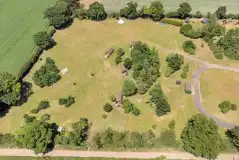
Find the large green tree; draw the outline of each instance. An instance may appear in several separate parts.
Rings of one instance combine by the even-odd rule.
[[[37,33],[33,36],[35,42],[37,46],[43,49],[48,49],[52,47],[55,43],[53,39],[46,33],[48,32],[42,31]]]
[[[17,78],[6,72],[0,72],[0,101],[4,103],[9,105],[13,105],[16,104],[17,101],[21,99],[21,84],[18,80]]]
[[[120,10],[120,16],[123,17],[127,18],[128,19],[136,19],[138,16],[137,8],[138,4],[135,2],[130,1],[130,2],[127,3],[127,7],[124,8]]]
[[[219,152],[223,150],[224,148],[223,142],[218,131],[218,127],[215,121],[211,120],[200,114],[198,114],[193,116],[193,117],[189,119],[181,135],[183,146],[183,147],[186,151],[195,155],[196,156],[204,157],[208,159],[214,159],[218,156]]]
[[[98,21],[105,20],[107,18],[107,14],[106,13],[103,5],[98,2],[93,2],[92,5],[91,3],[87,12],[88,14],[88,18],[92,20]]]
[[[236,126],[230,130],[227,131],[227,135],[230,140],[232,143],[237,149],[238,151],[239,149],[239,126]]]
[[[51,125],[45,122],[44,122],[36,120],[32,122],[30,122],[28,123],[19,130],[16,137],[17,142],[23,147],[27,148],[28,149],[32,149],[36,152],[34,153],[46,153],[48,150],[53,144],[53,140],[54,132]]]
[[[131,80],[125,80],[124,84],[123,85],[122,90],[121,90],[123,95],[126,96],[131,96],[136,94],[137,93],[137,89],[134,82]]]
[[[162,19],[164,15],[164,11],[162,3],[159,1],[155,1],[151,2],[151,3],[149,8],[145,8],[144,10],[144,14],[146,17],[150,17],[151,18],[155,21],[158,21]]]
[[[189,3],[185,2],[183,4],[182,2],[179,6],[178,10],[177,10],[179,17],[183,19],[189,16],[189,15],[192,10],[192,9]]]
[[[170,67],[174,72],[180,69],[182,64],[184,63],[184,59],[183,56],[176,53],[173,53],[169,54],[166,58],[166,62],[168,63],[168,67]]]
[[[220,6],[216,11],[215,13],[218,19],[223,19],[227,18],[226,12],[227,10],[226,11],[226,6]]]

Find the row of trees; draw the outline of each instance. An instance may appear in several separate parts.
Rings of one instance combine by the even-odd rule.
[[[224,113],[224,114],[229,112],[230,110],[234,111],[237,110],[237,105],[233,103],[232,103],[229,101],[224,101],[222,102],[218,105],[222,113]]]

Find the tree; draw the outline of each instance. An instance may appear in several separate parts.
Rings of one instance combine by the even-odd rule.
[[[36,120],[28,123],[20,129],[16,137],[17,142],[22,146],[28,149],[32,149],[36,152],[34,153],[45,153],[48,151],[49,147],[53,145],[53,140],[54,132],[51,125],[45,122],[44,122]]]
[[[161,133],[159,138],[161,143],[165,146],[168,147],[172,147],[177,145],[176,136],[176,135],[174,130],[167,130]]]
[[[131,1],[127,3],[127,7],[124,8],[120,10],[120,16],[123,17],[124,17],[128,19],[136,19],[138,17],[137,8],[138,4],[135,2],[133,2]]]
[[[197,11],[195,15],[195,18],[202,18],[203,16],[201,12],[199,11]]]
[[[64,0],[60,1],[56,1],[58,2],[53,6],[47,9],[44,14],[45,14],[45,17],[50,21],[50,25],[54,26],[56,28],[61,28],[67,26],[72,20],[72,16],[71,18],[72,12],[68,2]]]
[[[21,90],[22,86],[20,82],[17,79],[17,78],[6,72],[0,72],[0,101],[8,105],[15,105],[21,98]]]
[[[65,98],[61,98],[58,100],[58,104],[60,105],[64,105],[65,107],[69,107],[73,104],[75,103],[75,97],[71,96],[69,96]]]
[[[175,124],[176,124],[175,120],[173,120],[169,123],[168,127],[172,130],[175,129]]]
[[[131,96],[136,94],[137,93],[137,89],[134,82],[131,80],[125,80],[121,91],[123,92],[121,93],[125,96]]]
[[[224,113],[224,114],[229,112],[231,109],[231,103],[228,101],[223,101],[223,102],[219,104],[219,108],[222,110],[220,111]]]
[[[156,84],[149,93],[150,98],[150,102],[156,106],[156,115],[158,116],[162,116],[166,114],[171,111],[171,109],[166,97],[164,94],[160,84]]]
[[[43,49],[48,49],[52,47],[55,43],[53,39],[46,33],[48,32],[43,31],[41,32],[39,32],[34,35],[34,40],[37,46]]]
[[[188,152],[193,154],[196,156],[198,156],[210,159],[214,159],[218,156],[219,152],[223,150],[224,148],[223,142],[218,131],[218,127],[216,123],[212,120],[207,118],[200,114],[197,114],[188,120],[187,125],[185,126],[181,135],[182,140],[183,144],[183,148]]]
[[[108,103],[107,102],[104,106],[104,111],[107,112],[111,112],[113,109],[112,105]]]
[[[164,16],[164,11],[162,3],[159,1],[155,1],[151,2],[151,3],[149,8],[145,8],[143,14],[145,15],[143,16],[149,17],[155,21],[160,21]]]
[[[88,14],[88,18],[95,21],[101,21],[106,19],[107,18],[107,14],[106,13],[103,5],[98,2],[93,2],[93,3],[89,5]]]
[[[236,126],[230,130],[227,130],[227,135],[232,144],[237,148],[238,151],[239,149],[239,126]]]
[[[126,58],[126,60],[125,58],[123,64],[126,69],[130,70],[132,66],[132,60],[130,58]]]
[[[196,46],[193,42],[194,41],[188,40],[184,42],[183,47],[184,51],[192,55],[194,55],[195,54]]]
[[[192,10],[192,9],[189,3],[185,2],[183,4],[182,2],[179,6],[179,7],[177,11],[180,18],[183,19],[189,16],[189,15]]]
[[[202,37],[202,31],[198,29],[192,28],[194,27],[190,24],[184,24],[186,25],[182,25],[180,29],[180,33],[187,37],[195,39]]]
[[[227,18],[226,11],[227,11],[226,6],[220,6],[216,11],[215,13],[218,19],[223,19]]]
[[[183,56],[180,55],[176,53],[172,53],[170,54],[166,57],[166,61],[168,64],[168,68],[169,66],[172,70],[173,69],[174,72],[180,69],[182,64],[184,63],[184,60]]]
[[[46,60],[45,64],[39,69],[34,73],[33,78],[34,83],[40,87],[50,86],[52,85],[61,79],[61,76],[59,74],[60,71],[59,70],[55,64],[54,60],[48,57]]]

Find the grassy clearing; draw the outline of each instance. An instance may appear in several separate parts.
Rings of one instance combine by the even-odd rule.
[[[3,71],[9,72],[15,75],[18,75],[20,71],[30,59],[32,56],[32,51],[34,47],[34,44],[32,36],[36,33],[44,29],[47,25],[47,21],[43,19],[43,11],[51,5],[54,4],[55,0],[23,0],[19,1],[11,0],[0,0],[0,21],[2,22],[0,26],[0,70]]]
[[[199,0],[201,1],[195,0],[187,0],[187,1],[191,6],[193,10],[193,12],[196,12],[198,10],[204,13],[211,12],[215,11],[218,7],[222,5],[226,5],[229,13],[237,13],[237,9],[239,5],[239,4],[238,0],[216,0],[218,1],[212,0]],[[118,11],[122,8],[123,8],[126,3],[132,0],[101,0],[103,4],[104,4],[107,11]],[[168,11],[174,11],[178,8],[179,4],[183,1],[176,0],[178,1],[172,0],[161,0],[161,1],[165,7],[165,10]],[[152,0],[133,0],[142,6],[143,5],[148,5]],[[92,1],[90,0],[84,0],[87,1]]]
[[[220,108],[219,110],[218,104],[225,100],[228,100],[233,103],[239,104],[238,96],[237,96],[239,89],[237,86],[239,85],[239,74],[233,72],[213,69],[203,73],[201,79],[201,91],[203,99],[203,103],[205,107],[208,111],[209,112],[219,118],[225,121],[237,123],[239,120],[239,116],[238,118],[239,111],[230,111],[226,114],[221,113]]]
[[[163,73],[166,67],[165,58],[167,54],[178,49],[182,44],[185,39],[178,31],[178,28],[168,25],[161,26],[149,20],[142,20],[128,21],[123,25],[118,25],[115,20],[110,19],[103,22],[77,21],[68,29],[56,32],[54,39],[59,43],[52,49],[42,54],[43,59],[48,56],[52,57],[60,68],[68,67],[70,72],[57,83],[51,87],[40,89],[34,85],[34,94],[30,97],[28,102],[21,107],[12,108],[6,116],[0,119],[1,132],[14,132],[24,123],[22,118],[25,113],[29,113],[31,109],[36,107],[40,101],[45,99],[50,101],[50,108],[40,112],[38,116],[47,113],[51,115],[53,121],[63,126],[68,126],[73,122],[79,120],[80,117],[87,117],[93,123],[92,132],[99,131],[109,127],[119,130],[146,131],[156,125],[155,133],[157,134],[166,129],[169,122],[174,118],[176,122],[176,132],[178,137],[188,118],[197,112],[193,103],[192,97],[184,94],[183,85],[179,87],[175,83],[180,77],[181,71],[177,72],[170,78],[159,78],[159,79],[172,107],[172,112],[169,114],[160,118],[155,115],[154,109],[144,102],[148,101],[147,94],[144,96],[137,95],[131,99],[142,112],[140,116],[135,117],[130,114],[124,114],[122,109],[116,109],[111,113],[109,113],[107,119],[102,119],[103,109],[103,105],[109,100],[109,96],[120,91],[123,82],[126,78],[122,77],[120,73],[121,67],[114,65],[114,56],[107,60],[103,58],[104,52],[111,47],[123,47],[129,55],[129,42],[132,40],[141,40],[158,49],[162,65],[161,69]],[[65,108],[58,105],[58,99],[69,95],[76,96],[76,103],[69,108]],[[32,75],[45,61],[39,61],[34,67],[26,78],[26,80],[31,81]],[[189,62],[191,69],[196,68],[194,64]],[[94,77],[89,76],[92,72],[96,73]],[[191,72],[188,79],[191,80]],[[75,87],[72,83],[76,83]]]

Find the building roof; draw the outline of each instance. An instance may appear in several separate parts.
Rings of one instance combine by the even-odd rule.
[[[185,83],[184,86],[185,91],[192,91],[192,87],[190,83]]]
[[[119,92],[116,96],[116,102],[122,103],[123,99],[123,96],[121,92]]]

